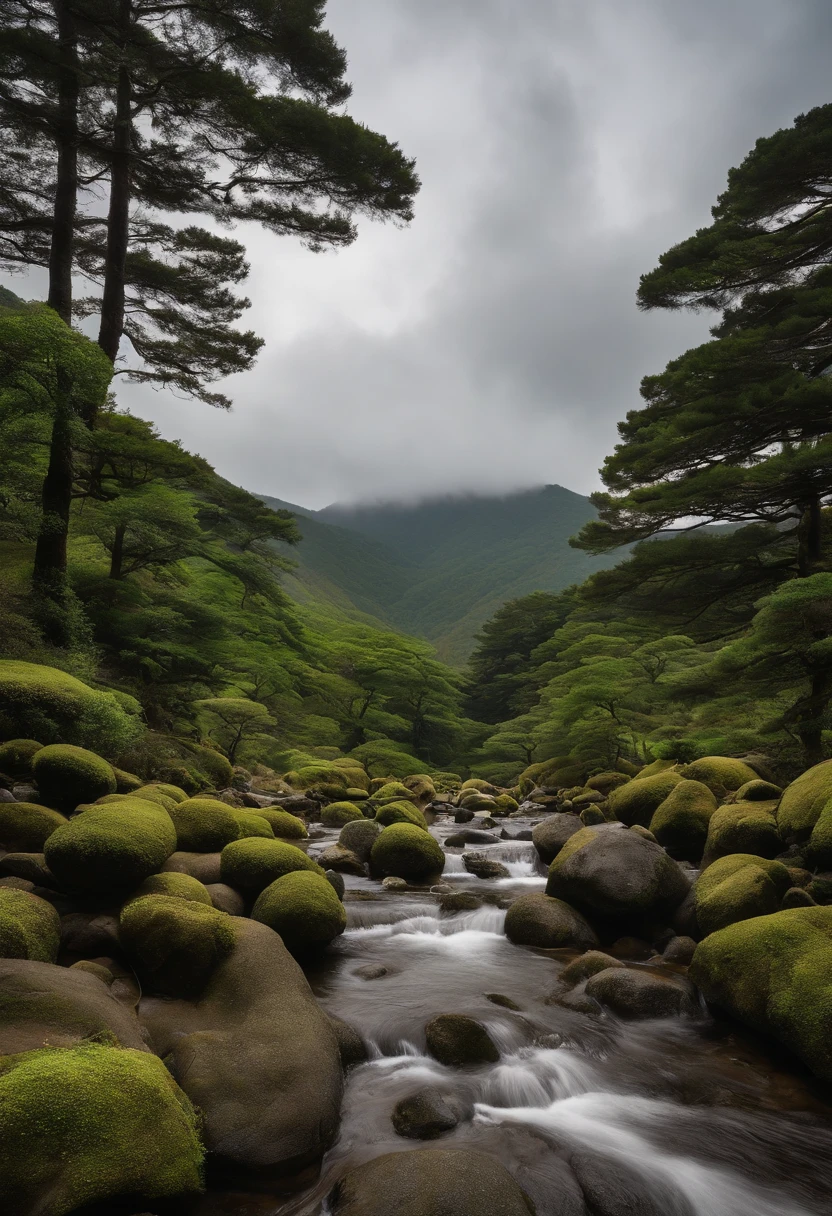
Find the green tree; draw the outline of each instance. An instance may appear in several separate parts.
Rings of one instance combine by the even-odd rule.
[[[240,745],[266,733],[276,724],[264,705],[240,697],[217,697],[202,699],[194,702],[194,707],[200,717],[207,722],[210,737],[219,741],[231,764],[235,764]]]

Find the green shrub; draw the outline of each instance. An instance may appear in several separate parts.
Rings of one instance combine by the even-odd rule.
[[[126,746],[142,732],[140,706],[130,698],[120,698],[95,690],[69,674],[51,667],[15,660],[0,660],[0,735],[22,734],[51,743],[60,741],[82,746],[93,746],[109,755]]]
[[[116,779],[112,766],[98,755],[81,748],[65,744],[56,744],[42,748],[36,753],[32,763],[34,775],[41,798],[48,804],[60,810],[73,811],[79,804],[93,802],[98,798],[116,792]]]
[[[179,850],[195,852],[219,852],[228,842],[239,839],[241,826],[237,815],[232,808],[217,800],[209,798],[192,798],[176,804],[169,813],[176,829]]]
[[[783,794],[777,810],[778,826],[783,840],[787,843],[801,843],[809,839],[822,810],[832,795],[832,759],[811,768],[788,785]]]
[[[60,941],[60,918],[52,904],[31,893],[7,887],[0,887],[0,957],[55,963]]]
[[[373,872],[381,875],[401,877],[409,881],[422,882],[443,872],[445,864],[445,854],[435,839],[426,830],[409,823],[396,823],[383,829],[373,846],[370,855]]]
[[[223,848],[221,856],[221,880],[249,897],[257,896],[268,885],[286,874],[296,871],[310,871],[322,877],[324,873],[321,867],[304,852],[292,845],[276,840],[263,840],[255,838],[247,838],[230,843]]]
[[[210,894],[204,884],[188,874],[177,872],[164,872],[151,875],[143,881],[130,898],[130,902],[148,895],[160,895],[197,902],[209,906],[213,906]]]
[[[45,1216],[65,1216],[88,1205],[128,1197],[148,1202],[191,1195],[201,1190],[203,1153],[194,1110],[159,1058],[148,1052],[90,1044],[70,1049],[46,1048],[6,1058],[0,1064],[0,1168],[7,1213],[41,1213]]]
[[[32,761],[34,756],[44,745],[34,740],[28,739],[14,739],[0,745],[0,772],[19,780],[32,778]]]
[[[267,925],[280,935],[286,946],[293,954],[300,955],[323,948],[344,931],[347,921],[345,910],[329,882],[319,874],[307,870],[287,874],[274,881],[261,892],[252,910],[252,919]]]
[[[363,818],[362,810],[350,802],[343,801],[329,804],[321,811],[321,819],[325,826],[341,828],[349,821]]]
[[[0,846],[11,852],[41,852],[45,841],[58,827],[67,822],[66,818],[58,812],[36,804],[21,802],[0,802]]]
[[[402,801],[394,801],[380,807],[376,812],[375,821],[383,827],[398,823],[408,823],[427,831],[427,823],[422,812],[411,803]]]
[[[150,894],[127,902],[122,910],[119,922],[119,939],[140,976],[157,992],[192,999],[201,992],[216,967],[234,949],[235,933],[233,918],[200,901],[182,898],[177,895]]]
[[[410,775],[424,773],[425,761],[410,755],[394,742],[386,739],[381,739],[362,744],[351,752],[350,756],[359,762],[372,778],[384,776],[400,779]]]
[[[256,837],[268,839],[274,839],[274,832],[271,825],[266,818],[253,811],[245,810],[235,810],[239,826],[239,838],[249,838]]]
[[[306,826],[303,820],[289,812],[272,808],[265,808],[252,812],[265,819],[270,826],[275,837],[287,839],[305,839],[308,834]]]
[[[157,872],[176,847],[176,833],[167,812],[151,803],[126,799],[122,805],[89,808],[57,829],[44,843],[44,852],[47,865],[63,888],[69,891],[99,895],[131,892],[150,874]]]
[[[778,861],[747,854],[732,854],[718,859],[699,876],[694,888],[697,919],[702,935],[706,936],[736,922],[753,917],[771,914],[779,910],[782,897],[793,884],[788,868]]]
[[[609,806],[619,820],[629,826],[636,824],[648,828],[655,812],[683,778],[675,771],[666,771],[647,777],[639,777],[630,782],[611,791],[609,798]]]

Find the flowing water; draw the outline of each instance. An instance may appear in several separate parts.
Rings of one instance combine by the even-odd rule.
[[[611,1016],[595,1017],[546,1003],[570,954],[516,947],[502,934],[506,907],[516,896],[545,888],[544,872],[529,841],[467,846],[505,864],[511,877],[482,882],[465,871],[461,849],[448,849],[444,881],[487,900],[479,910],[443,915],[434,893],[389,892],[370,879],[347,878],[348,929],[309,978],[323,1006],[358,1029],[368,1045],[369,1060],[348,1073],[339,1136],[324,1160],[320,1179],[304,1193],[280,1199],[231,1202],[210,1211],[305,1216],[327,1212],[326,1195],[345,1170],[386,1152],[418,1148],[421,1142],[397,1136],[390,1117],[396,1102],[428,1084],[448,1097],[461,1117],[457,1127],[428,1146],[479,1149],[501,1160],[536,1203],[538,1216],[830,1216],[832,1212],[832,1109],[797,1063],[776,1058],[772,1048],[703,1013],[700,1019],[623,1022]],[[424,1026],[439,1013],[464,1013],[481,1021],[502,1053],[499,1064],[467,1069],[446,1068],[426,1054]],[[458,827],[443,817],[430,829],[440,841]],[[314,856],[338,834],[329,832],[308,850]],[[531,823],[514,819],[507,824],[512,835]],[[510,998],[517,1011],[495,1004],[494,995]],[[376,979],[355,973],[373,966]]]

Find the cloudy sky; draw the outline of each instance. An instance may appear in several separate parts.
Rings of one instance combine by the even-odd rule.
[[[811,106],[831,101],[832,3],[826,0],[510,0],[329,0],[329,26],[349,53],[353,115],[396,141],[417,160],[423,186],[409,229],[362,223],[358,241],[346,251],[318,255],[254,229],[241,230],[252,259],[248,324],[268,340],[255,369],[225,384],[236,406],[230,416],[139,387],[123,386],[120,400],[213,462],[221,473],[238,483],[313,508],[335,500],[410,499],[448,492],[499,493],[554,481],[585,493],[598,486],[597,467],[615,440],[615,422],[638,403],[639,379],[706,335],[707,318],[638,313],[633,300],[639,274],[652,268],[659,253],[703,224],[728,171],[755,142]]]

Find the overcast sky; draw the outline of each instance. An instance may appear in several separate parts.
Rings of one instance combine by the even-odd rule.
[[[328,0],[328,26],[348,51],[354,94],[349,111],[415,155],[423,185],[409,229],[362,222],[358,241],[348,250],[316,255],[252,228],[240,230],[251,254],[250,310],[244,321],[267,340],[255,369],[225,382],[236,408],[228,415],[140,387],[122,386],[119,399],[204,456],[234,482],[313,508],[339,500],[427,497],[438,492],[496,493],[555,482],[585,493],[598,486],[597,467],[615,442],[615,422],[638,403],[638,380],[707,335],[706,317],[638,313],[634,300],[639,274],[652,268],[660,252],[704,224],[729,169],[756,141],[812,106],[832,101],[832,0],[512,0]]]

